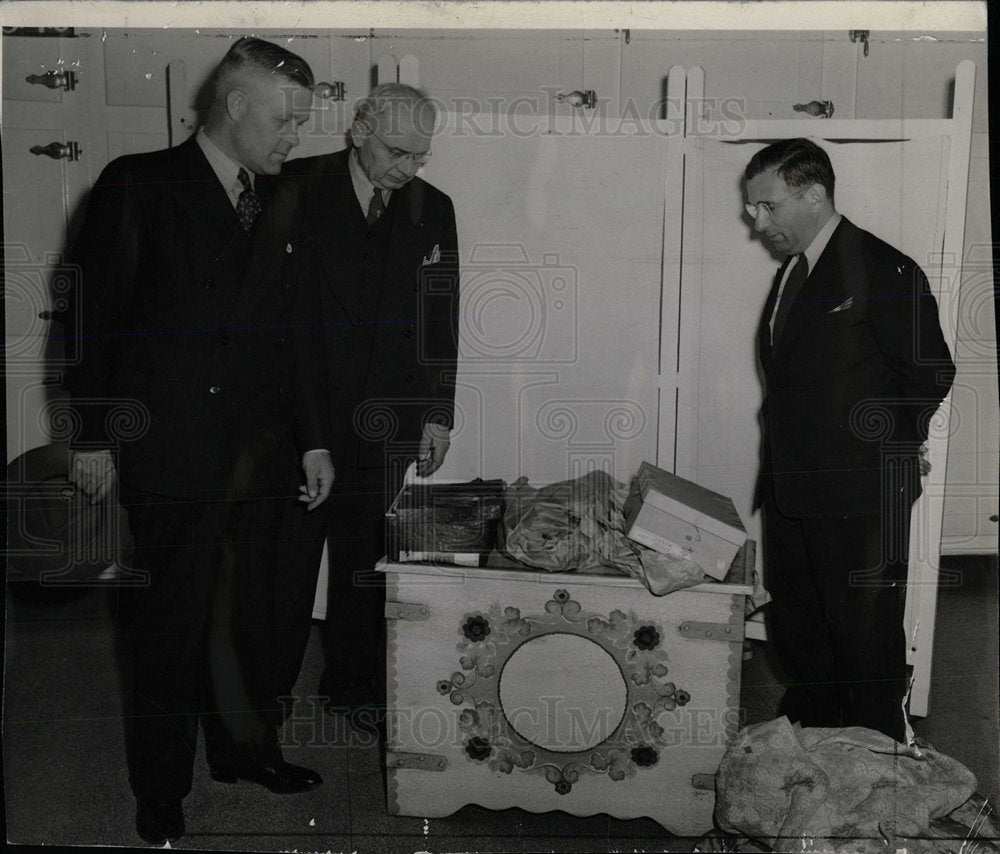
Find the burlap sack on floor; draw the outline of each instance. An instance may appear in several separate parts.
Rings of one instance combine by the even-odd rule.
[[[978,815],[971,806],[977,780],[962,764],[930,748],[907,747],[876,731],[863,728],[801,728],[784,717],[744,729],[725,753],[716,776],[716,823],[726,834],[758,843],[740,848],[708,847],[726,844],[724,839],[700,844],[697,850],[770,850],[778,852],[851,852],[855,854],[896,849],[889,843],[902,844],[907,852],[984,852],[996,850],[983,832],[987,822],[992,828],[992,810],[979,799]]]

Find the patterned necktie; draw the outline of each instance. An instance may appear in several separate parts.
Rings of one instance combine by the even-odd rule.
[[[805,254],[797,254],[797,259],[788,276],[780,297],[780,301],[774,321],[772,336],[772,349],[776,351],[791,307],[797,298],[808,275],[808,262]]]
[[[385,210],[381,189],[375,188],[367,212],[367,224],[370,226],[380,217]]]
[[[261,207],[258,197],[253,188],[247,170],[241,167],[238,173],[238,179],[243,188],[236,205],[236,212],[245,231],[250,233],[258,216],[261,212]]]

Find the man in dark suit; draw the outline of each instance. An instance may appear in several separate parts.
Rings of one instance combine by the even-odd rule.
[[[322,782],[315,772],[283,762],[276,729],[283,715],[277,698],[290,692],[300,660],[301,638],[288,639],[283,627],[307,624],[316,575],[274,562],[283,505],[294,502],[304,472],[301,501],[311,508],[322,504],[334,479],[325,427],[325,392],[311,373],[302,330],[315,311],[308,303],[311,290],[275,272],[282,257],[298,247],[278,238],[265,177],[278,174],[311,110],[313,75],[302,58],[266,41],[248,38],[236,42],[215,71],[212,102],[203,129],[177,148],[119,158],[106,166],[93,190],[74,256],[80,268],[78,364],[68,377],[80,428],[73,442],[72,479],[97,501],[118,484],[136,546],[133,568],[144,582],[131,591],[129,688],[133,707],[126,721],[129,779],[138,803],[137,830],[148,843],[161,844],[184,834],[182,800],[190,790],[200,714],[212,776],[219,781],[251,780],[279,793],[306,791]]]
[[[294,560],[314,567],[320,561],[324,541],[329,534],[329,590],[324,641],[326,665],[319,689],[330,711],[349,711],[374,704],[378,696],[373,684],[384,617],[384,583],[372,567],[385,553],[383,519],[409,463],[417,457],[417,474],[425,477],[443,464],[452,424],[457,343],[458,295],[457,235],[453,205],[447,196],[415,175],[429,157],[436,115],[432,102],[419,90],[396,83],[380,85],[361,101],[350,131],[352,145],[341,152],[290,162],[282,179],[299,195],[300,232],[311,236],[313,244],[290,261],[305,265],[300,275],[320,287],[325,342],[316,358],[324,361],[331,383],[334,456],[338,479],[330,500],[320,512],[294,518],[286,539],[295,544]]]
[[[761,494],[763,499],[766,584],[771,594],[768,632],[793,681],[782,702],[781,712],[805,726],[865,726],[903,741],[905,725],[902,706],[907,682],[903,614],[910,508],[920,493],[921,454],[930,419],[952,384],[954,368],[925,275],[914,261],[838,214],[834,206],[834,173],[826,152],[807,139],[777,142],[756,153],[745,170],[747,208],[757,230],[775,251],[787,256],[767,299],[759,334],[759,350],[766,386]]]

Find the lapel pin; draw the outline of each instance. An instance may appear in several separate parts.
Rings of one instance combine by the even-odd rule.
[[[289,242],[287,245],[286,243],[286,250],[285,250],[287,254],[291,254],[293,250],[292,251],[292,246]]]

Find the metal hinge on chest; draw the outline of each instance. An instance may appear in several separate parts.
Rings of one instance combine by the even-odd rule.
[[[386,619],[398,619],[416,621],[428,620],[430,614],[429,606],[421,604],[386,601],[384,613]]]
[[[447,757],[438,755],[387,751],[386,756],[386,768],[400,768],[431,771],[444,771],[449,766]]]
[[[692,787],[697,790],[708,791],[714,791],[716,788],[715,773],[696,773],[692,775],[691,782]]]
[[[679,630],[683,637],[734,643],[742,643],[744,636],[744,629],[743,625],[688,621],[679,625]]]

